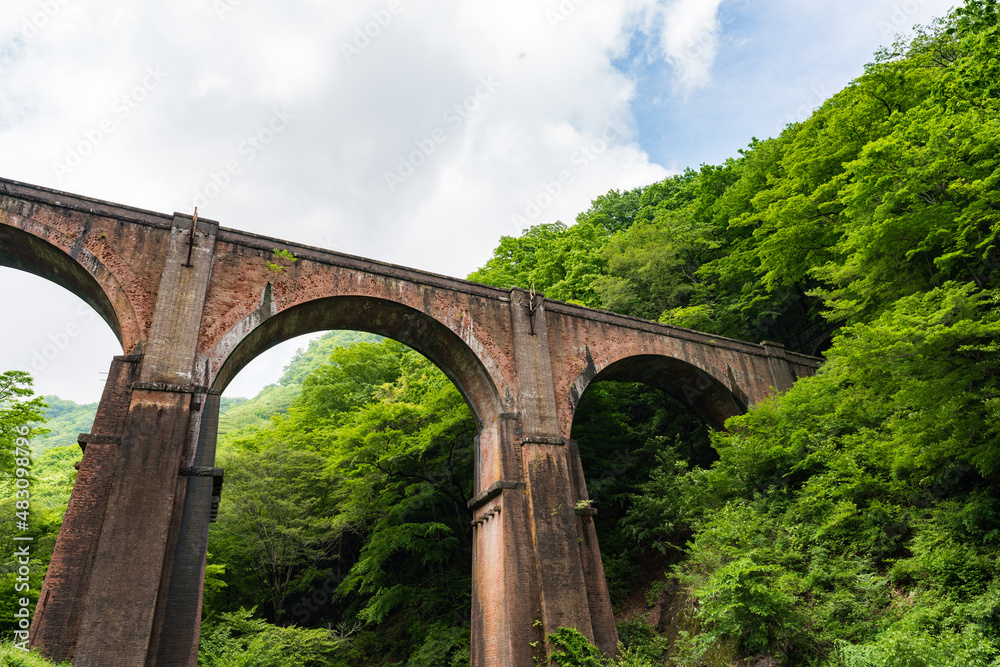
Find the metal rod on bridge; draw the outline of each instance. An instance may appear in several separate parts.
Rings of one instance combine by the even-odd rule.
[[[194,244],[194,240],[198,218],[197,213],[197,207],[195,207],[192,220],[192,224],[189,237],[189,245],[187,259],[183,266],[188,267],[192,266],[191,262],[192,252]]]
[[[530,287],[529,313],[530,335],[535,335],[534,326],[534,320],[537,308],[536,297],[533,281],[531,282]]]

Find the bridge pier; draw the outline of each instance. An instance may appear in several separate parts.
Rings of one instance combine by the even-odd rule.
[[[138,378],[140,355],[114,357],[91,434],[80,434],[80,445],[84,450],[77,477],[47,572],[31,626],[30,644],[41,649],[56,662],[73,658],[104,519],[130,404],[133,384]]]
[[[593,523],[593,510],[579,506],[587,497],[575,441],[556,439],[548,442],[522,441],[513,436],[500,442],[519,452],[518,463],[523,461],[524,481],[498,480],[479,493],[468,503],[474,510],[472,644],[472,666],[477,667],[497,666],[530,667],[543,663],[549,652],[545,637],[563,627],[575,627],[609,655],[615,654],[618,640]],[[512,436],[515,422],[511,418],[504,429]]]
[[[178,470],[188,451],[192,393],[136,388],[118,457],[108,505],[101,531],[75,652],[74,663],[77,667],[104,667],[108,665],[142,667],[146,666],[152,635],[157,632],[154,623],[164,577],[169,578],[177,537],[177,510],[183,507],[185,487],[179,483]]]
[[[475,473],[477,494],[468,504],[474,511],[472,666],[477,667],[497,666],[526,667],[545,663],[551,648],[545,638],[562,627],[575,627],[608,655],[616,654],[618,640],[580,460],[576,442],[560,437],[544,305],[540,296],[513,288],[510,300],[514,363],[521,391],[518,414],[504,415],[479,435]]]
[[[205,544],[211,496],[205,506],[204,481],[180,482],[182,469],[191,466],[196,453],[205,388],[194,384],[197,345],[212,266],[217,223],[202,220],[194,230],[193,222],[175,215],[165,258],[145,353],[115,361],[92,434],[81,436],[92,444],[109,442],[112,448],[85,458],[80,471],[99,472],[100,488],[88,492],[90,484],[80,485],[70,504],[70,525],[64,525],[57,543],[58,565],[84,578],[73,582],[58,570],[47,576],[35,614],[32,643],[56,659],[72,658],[75,667],[136,667],[195,664],[200,616],[200,586],[189,579],[204,574],[204,551],[199,565],[192,567],[190,554]],[[116,417],[117,434],[100,433],[102,412]],[[189,603],[192,588],[197,588],[195,605]],[[204,518],[191,516],[202,505]],[[187,503],[189,486],[196,495]],[[175,564],[182,568],[174,578]]]
[[[186,577],[175,577],[175,554],[185,554],[179,547],[182,509],[193,506],[177,474],[191,447],[190,426],[197,421],[195,394],[137,382],[141,361],[138,355],[115,358],[91,434],[81,434],[84,456],[32,622],[31,646],[39,648],[54,661],[71,660],[77,666],[193,665],[196,660],[204,550],[201,546],[201,568],[197,574],[197,613],[170,616],[166,592]],[[161,636],[171,638],[166,644],[177,649],[178,640],[188,639],[187,654],[177,653],[158,661],[153,660]],[[204,533],[207,541],[208,512],[206,508]]]

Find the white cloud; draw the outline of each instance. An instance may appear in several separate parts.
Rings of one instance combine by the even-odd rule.
[[[689,91],[709,85],[711,81],[711,71],[717,55],[721,25],[717,12],[723,0],[669,0],[662,15],[661,46],[666,60],[673,68],[678,83],[682,90]]]

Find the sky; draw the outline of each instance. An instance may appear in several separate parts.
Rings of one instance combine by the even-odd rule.
[[[0,19],[0,176],[163,213],[193,212],[229,227],[459,277],[485,264],[502,235],[518,235],[526,226],[559,220],[569,223],[607,190],[646,186],[690,167],[723,162],[756,138],[776,136],[787,123],[799,121],[861,73],[878,48],[948,12],[955,0],[427,0],[324,2],[317,0],[175,0],[169,3],[65,0],[6,0]],[[110,328],[76,296],[36,276],[0,267],[4,299],[0,344],[0,370],[30,370],[38,393],[84,402],[98,401],[111,358],[122,350]],[[251,363],[227,389],[226,396],[250,396],[277,378],[303,339],[280,344]]]

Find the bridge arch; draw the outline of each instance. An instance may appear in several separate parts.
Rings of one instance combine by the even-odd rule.
[[[125,352],[132,352],[139,346],[142,329],[128,295],[117,277],[100,257],[83,244],[83,237],[73,238],[34,220],[22,219],[20,226],[11,225],[4,215],[0,215],[0,265],[36,275],[65,288],[93,308],[109,326]]]
[[[207,359],[212,390],[222,391],[242,368],[264,351],[275,345],[300,335],[327,330],[349,330],[362,331],[394,339],[414,349],[440,368],[455,385],[467,402],[479,428],[491,423],[503,412],[503,398],[494,379],[498,374],[488,354],[482,359],[472,347],[449,327],[428,314],[398,302],[366,295],[343,295],[310,300],[275,313],[269,290],[265,290],[261,306],[230,330]]]
[[[571,415],[575,415],[577,405],[586,388],[594,381],[607,380],[644,383],[662,391],[689,407],[703,422],[718,430],[723,430],[726,419],[746,412],[748,408],[748,399],[733,379],[728,386],[713,375],[693,363],[663,354],[636,354],[622,357],[598,367],[588,353],[588,365],[575,379],[570,388]]]

